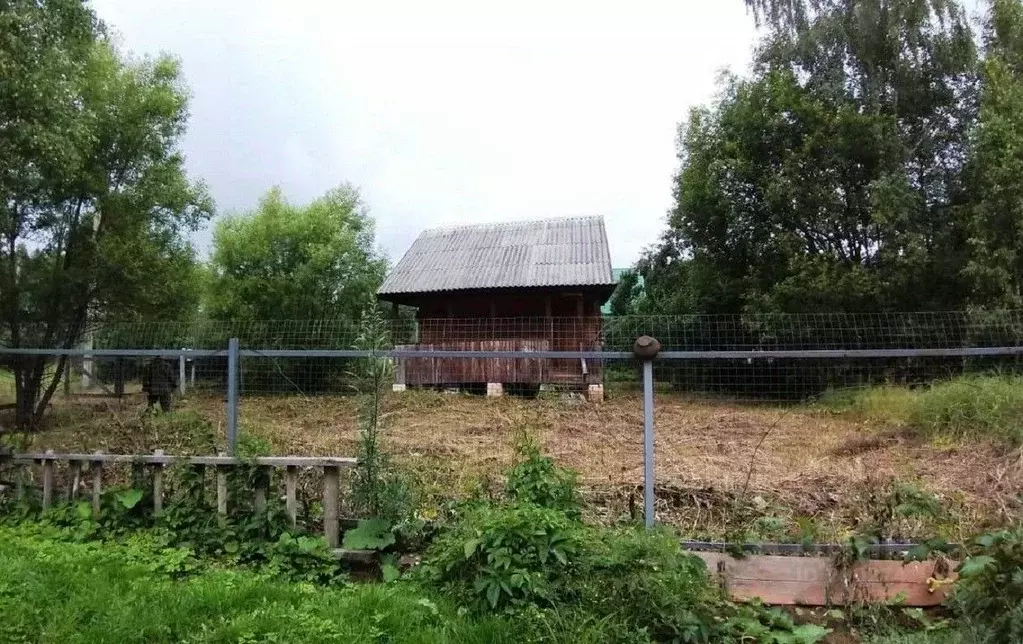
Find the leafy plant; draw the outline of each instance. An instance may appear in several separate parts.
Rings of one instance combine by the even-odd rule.
[[[351,500],[355,510],[364,516],[383,518],[393,525],[404,523],[412,514],[413,498],[405,478],[381,448],[381,412],[382,388],[386,385],[390,371],[390,361],[384,358],[370,357],[358,361],[357,370],[351,375],[359,398],[358,419],[360,428],[357,455],[357,463],[353,471],[351,490]],[[389,344],[389,334],[379,311],[372,305],[365,308],[360,325],[360,333],[355,344],[356,348],[366,350],[381,350]]]
[[[952,606],[960,617],[972,630],[977,642],[987,643],[1023,641],[1023,529],[997,531],[980,536],[969,549],[969,554],[957,569],[960,579],[956,586],[952,599]]]
[[[506,491],[513,500],[563,512],[571,518],[576,519],[580,516],[580,504],[576,489],[578,474],[573,470],[557,466],[552,459],[542,454],[536,444],[527,438],[522,438],[516,450],[521,460],[507,472]]]
[[[450,531],[441,535],[428,552],[423,570],[427,578],[479,609],[502,610],[527,604],[552,605],[557,597],[557,582],[574,562],[580,543],[580,527],[559,511],[525,503],[493,507],[485,506],[473,509]]]
[[[338,560],[330,550],[323,538],[316,538],[308,536],[283,533],[268,549],[266,566],[268,570],[281,577],[295,581],[300,581],[324,585],[335,583],[344,579]]]
[[[395,536],[390,523],[381,518],[374,518],[359,521],[356,528],[346,531],[342,543],[344,548],[356,550],[383,550],[395,543]]]

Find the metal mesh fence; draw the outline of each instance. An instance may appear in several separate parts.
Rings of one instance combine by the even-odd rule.
[[[826,393],[879,384],[912,387],[965,374],[1023,374],[1023,314],[1012,312],[849,315],[659,317],[390,320],[382,349],[391,361],[395,393],[382,397],[387,450],[411,468],[425,491],[439,499],[466,492],[483,477],[497,476],[515,460],[514,446],[522,430],[535,434],[546,452],[579,471],[595,512],[612,521],[642,513],[644,403],[640,363],[628,353],[638,335],[657,336],[666,350],[654,361],[657,517],[680,525],[689,535],[714,537],[750,525],[734,523],[736,515],[756,523],[756,538],[800,540],[817,528],[816,538],[844,538],[846,528],[891,519],[863,514],[868,504],[901,496],[910,484],[936,493],[968,528],[988,520],[982,512],[1020,513],[1018,455],[987,446],[955,451],[900,432],[886,408],[879,425],[867,427],[864,419],[816,403]],[[228,445],[228,340],[239,338],[237,435],[264,441],[274,455],[354,455],[358,444],[357,394],[360,328],[342,321],[112,325],[95,331],[93,349],[73,351],[70,384],[55,395],[51,426],[62,429],[44,438],[59,451],[102,450],[111,431],[138,453],[178,443],[209,454]],[[146,416],[142,380],[152,361],[163,361],[173,377],[175,414]],[[14,401],[7,369],[18,360],[44,360],[51,371],[56,363],[52,349],[33,355],[0,349],[0,405]],[[900,521],[879,531],[896,538],[931,534],[931,524]],[[984,419],[967,418],[963,430],[971,433]],[[503,395],[493,401],[450,392]],[[603,405],[584,402],[603,396]]]
[[[621,359],[639,335],[656,336],[667,353],[655,364],[655,376],[661,390],[768,401],[794,401],[813,397],[829,390],[883,383],[916,385],[965,373],[1019,370],[1023,335],[1023,311],[974,312],[768,315],[726,315],[439,319],[402,318],[388,321],[384,348],[426,351],[517,352],[516,358],[440,357],[409,358],[396,360],[396,382],[407,387],[485,391],[488,383],[503,383],[509,390],[532,394],[542,389],[585,391],[591,385],[601,385],[609,395],[638,388],[638,363]],[[95,334],[95,348],[225,350],[229,338],[237,337],[243,350],[271,351],[293,349],[346,350],[356,345],[360,331],[358,324],[337,320],[234,322],[204,320],[185,323],[107,325]],[[243,394],[342,394],[351,392],[353,359],[342,357],[241,357],[240,389]],[[223,388],[226,378],[225,354],[191,360],[186,368],[188,380],[208,389]],[[610,357],[529,358],[529,354],[542,351],[605,352]],[[850,355],[814,355],[814,351],[848,351]],[[111,366],[106,366],[99,379],[109,380]],[[750,352],[734,358],[720,352]],[[671,356],[671,352],[688,352],[683,356]]]
[[[665,350],[681,351],[878,349],[922,349],[1017,346],[1023,345],[1023,311],[1003,311],[847,314],[843,313],[800,314],[643,316],[595,317],[461,318],[417,319],[404,317],[387,322],[392,346],[412,344],[449,345],[457,350],[457,343],[520,341],[524,350],[542,345],[550,349],[573,351],[599,349],[630,352],[635,338],[644,334],[658,338]],[[187,322],[107,324],[95,332],[95,348],[176,349],[226,349],[228,338],[238,337],[243,348],[282,349],[352,349],[360,333],[358,323],[342,320],[286,320],[245,322],[204,320]]]
[[[628,395],[640,390],[640,364],[629,357],[634,340],[642,334],[659,338],[664,350],[653,366],[658,392],[764,402],[801,402],[829,391],[880,384],[914,386],[963,374],[1020,372],[1023,349],[1023,311],[980,312],[710,316],[670,316],[401,319],[387,320],[380,350],[414,352],[393,359],[395,388],[478,393],[495,392],[533,396],[546,392],[570,392],[592,397]],[[115,396],[141,393],[142,374],[150,360],[165,360],[175,377],[174,390],[225,395],[228,378],[228,339],[237,337],[242,350],[237,383],[241,396],[300,396],[354,394],[356,358],[350,350],[360,342],[359,324],[334,320],[235,322],[203,320],[188,322],[107,325],[93,332],[91,348],[97,355],[72,355],[62,393]],[[11,377],[0,378],[0,404],[14,397]],[[279,355],[291,349],[308,355]],[[122,355],[104,355],[107,350],[121,350]],[[558,351],[557,357],[535,355]],[[0,356],[9,366],[13,358]]]

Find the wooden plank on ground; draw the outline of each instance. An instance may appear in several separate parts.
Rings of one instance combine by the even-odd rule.
[[[924,607],[941,605],[946,596],[956,573],[943,573],[944,566],[938,562],[905,562],[886,560],[872,560],[857,562],[845,570],[838,569],[831,558],[758,555],[737,559],[724,553],[695,553],[706,562],[711,575],[717,579],[735,600],[759,598],[767,604],[817,606],[845,605],[860,602],[886,602],[898,599],[903,606]]]

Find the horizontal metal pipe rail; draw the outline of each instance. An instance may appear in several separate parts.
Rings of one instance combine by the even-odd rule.
[[[1023,346],[1004,346],[1000,347],[968,347],[921,349],[840,349],[818,350],[741,350],[661,351],[654,360],[712,360],[815,359],[949,357],[974,357],[1008,355],[1023,355]],[[632,359],[634,353],[619,351],[497,351],[443,350],[357,350],[241,349],[238,353],[240,357],[257,358],[479,358],[506,359],[574,359],[578,358],[615,360]],[[0,355],[48,356],[135,357],[183,357],[187,359],[217,357],[226,357],[228,350],[166,349],[80,349],[0,348]]]

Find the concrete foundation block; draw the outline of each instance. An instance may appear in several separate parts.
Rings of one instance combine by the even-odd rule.
[[[392,392],[398,393],[407,391],[407,388],[405,384],[394,383],[396,384],[392,384]]]
[[[504,393],[503,383],[487,383],[487,397],[502,397]]]
[[[604,386],[601,384],[590,384],[588,387],[588,400],[591,402],[604,402]]]

